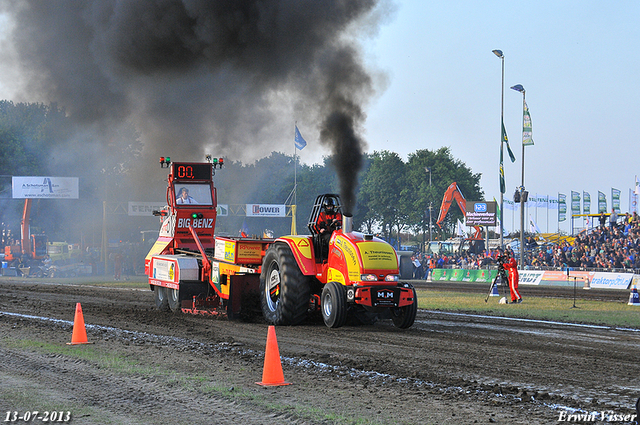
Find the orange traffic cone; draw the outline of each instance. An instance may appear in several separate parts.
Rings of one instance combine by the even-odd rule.
[[[277,386],[290,385],[291,383],[284,381],[282,366],[276,337],[275,328],[274,326],[269,326],[266,347],[262,379],[262,382],[256,382],[256,384],[266,386]]]
[[[88,344],[87,336],[86,331],[81,305],[79,302],[76,305],[72,337],[71,343],[67,343],[67,345]]]

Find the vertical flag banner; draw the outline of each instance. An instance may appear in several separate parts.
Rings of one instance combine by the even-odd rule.
[[[305,146],[306,148],[307,143],[305,140],[302,136],[296,124],[295,129],[295,137],[294,141],[295,145],[298,150],[302,150]]]
[[[532,128],[531,119],[528,106],[527,107],[526,101],[523,100],[524,105],[523,118],[523,146],[530,146],[534,144],[532,137]]]
[[[629,212],[633,213],[634,212],[638,213],[638,196],[635,190],[629,189]]]
[[[615,213],[619,213],[621,212],[620,207],[620,197],[621,191],[617,189],[613,188],[611,189],[612,193],[612,208],[617,212]]]
[[[561,222],[566,220],[566,213],[567,209],[566,200],[566,195],[564,194],[560,194],[559,192],[558,197],[558,221]]]
[[[580,196],[579,192],[571,191],[571,211],[572,215],[576,215],[580,214]]]
[[[598,190],[598,213],[607,212],[607,208],[606,195]]]
[[[558,198],[549,196],[548,199],[548,209],[553,210],[557,210],[558,208]]]
[[[504,125],[504,123],[502,123],[502,140],[506,145],[511,162],[515,162],[516,159],[511,149],[510,148],[508,139],[506,131]],[[502,157],[501,159],[501,165],[502,163]]]
[[[499,175],[500,181],[500,192],[504,194],[506,192],[504,175],[503,158],[503,152],[501,148],[500,155]]]
[[[583,191],[583,214],[590,214],[590,203],[591,205],[590,195],[588,192]]]

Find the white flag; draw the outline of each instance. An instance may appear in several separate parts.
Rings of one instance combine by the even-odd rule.
[[[464,237],[466,236],[466,234],[464,230],[463,223],[458,219],[457,218],[456,234],[457,236]]]
[[[541,231],[535,221],[530,214],[530,232],[533,233],[541,233]]]

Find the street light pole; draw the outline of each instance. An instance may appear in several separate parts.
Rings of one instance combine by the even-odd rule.
[[[429,174],[429,242],[433,241],[432,240],[432,203],[431,196],[432,178],[432,174],[431,167],[425,167],[425,169]]]
[[[504,143],[502,134],[502,130],[504,127],[504,121],[503,123],[504,115],[503,113],[504,109],[504,53],[500,50],[493,50],[492,52],[501,59],[502,71],[501,103],[501,117],[500,140],[501,138],[500,157],[502,160],[503,156],[503,149]],[[500,218],[499,216],[500,224],[499,228],[500,234],[500,248],[503,249],[504,247],[503,234],[503,225],[504,195],[500,187]],[[487,232],[487,241],[488,239],[488,230]]]
[[[522,168],[521,175],[520,200],[520,268],[524,270],[524,219],[525,221],[524,212],[525,184],[524,180],[525,172],[525,145],[523,139],[522,148]],[[518,84],[510,88],[512,89],[521,92],[523,96],[523,133],[524,131],[524,119],[525,97],[525,90],[522,85]]]

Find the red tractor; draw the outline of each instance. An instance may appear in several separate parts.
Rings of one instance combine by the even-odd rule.
[[[323,206],[329,202],[340,212],[340,200],[337,195],[327,194],[318,197],[312,211],[308,227],[312,234],[307,236],[286,236],[276,239],[214,236],[217,200],[213,177],[216,167],[224,164],[221,158],[208,163],[171,163],[170,158],[161,158],[161,166],[170,168],[166,195],[167,207],[154,213],[162,219],[160,236],[145,259],[145,269],[157,306],[160,310],[198,314],[225,314],[231,318],[249,315],[259,297],[263,315],[268,322],[279,325],[293,325],[301,323],[309,314],[320,309],[325,325],[334,328],[344,325],[350,313],[370,321],[376,315],[391,318],[398,328],[409,328],[414,322],[417,310],[417,300],[414,288],[409,284],[399,282],[398,259],[392,246],[373,236],[352,231],[351,218],[346,215],[325,233],[319,224]]]
[[[317,197],[308,222],[308,228],[312,234],[307,236],[286,236],[278,238],[268,249],[262,263],[260,282],[260,294],[263,313],[268,322],[279,325],[291,325],[301,323],[309,312],[319,308],[327,327],[336,328],[344,325],[349,314],[370,317],[375,314],[391,318],[396,327],[407,328],[413,325],[417,311],[417,296],[411,284],[399,282],[398,257],[393,247],[384,241],[373,236],[352,231],[352,217],[345,214],[328,238],[321,234],[318,220],[325,205],[330,202],[340,211],[340,199],[338,195],[326,194]]]

